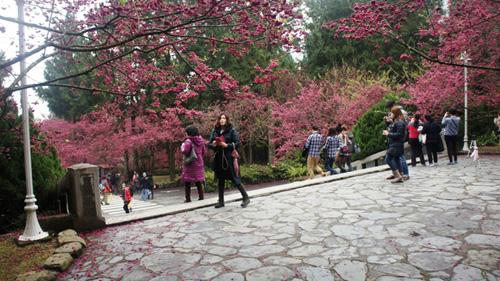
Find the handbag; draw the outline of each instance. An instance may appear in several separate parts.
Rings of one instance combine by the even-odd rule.
[[[419,135],[418,139],[421,144],[426,144],[426,134],[419,134]]]
[[[238,160],[240,157],[238,151],[235,149],[233,149],[232,153],[231,151],[231,156],[233,159],[233,164],[234,172],[235,176],[239,177],[240,173],[239,165]]]
[[[340,148],[340,155],[343,156],[349,156],[349,152],[350,152],[349,148],[347,145]]]
[[[195,161],[198,158],[195,151],[195,146],[193,142],[192,145],[190,153],[188,156],[184,155],[183,156],[183,163],[186,165],[188,165]]]

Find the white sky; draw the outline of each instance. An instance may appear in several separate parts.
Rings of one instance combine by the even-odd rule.
[[[19,53],[19,48],[18,29],[17,24],[7,22],[0,20],[0,25],[5,26],[6,32],[4,33],[0,33],[0,50],[5,53],[7,59],[12,58]],[[34,117],[39,120],[48,118],[50,113],[50,112],[45,101],[39,97],[33,89],[28,89],[29,102],[34,112]],[[27,74],[27,83],[31,84],[32,83],[43,82],[44,78],[43,73],[45,64],[41,63]],[[2,0],[0,7],[0,12],[4,15],[12,17],[17,17],[17,8],[15,0]],[[20,107],[20,90],[12,95]],[[29,34],[33,32],[29,28],[25,28],[26,39],[26,44],[29,44]],[[12,67],[12,71],[17,75],[19,72],[19,64],[16,64]],[[3,85],[9,85],[13,80],[10,76]],[[26,65],[27,65],[36,58],[28,59]]]

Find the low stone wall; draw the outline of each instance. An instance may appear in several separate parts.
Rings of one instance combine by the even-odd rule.
[[[46,259],[43,265],[44,270],[38,271],[33,271],[22,274],[17,277],[15,281],[49,281],[56,280],[57,274],[60,272],[64,272],[72,264],[74,260],[82,254],[83,250],[87,245],[86,241],[78,235],[76,231],[71,229],[67,229],[57,234],[57,239],[59,247],[54,251],[53,255]]]

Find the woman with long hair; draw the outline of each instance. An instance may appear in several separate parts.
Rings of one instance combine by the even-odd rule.
[[[241,183],[238,164],[234,160],[239,157],[237,150],[240,145],[240,141],[238,133],[233,127],[228,116],[225,114],[220,114],[214,127],[211,133],[208,147],[215,150],[215,157],[213,167],[215,175],[218,180],[218,192],[219,198],[218,202],[215,206],[215,208],[219,208],[224,207],[224,195],[225,181],[228,180],[232,181],[243,197],[242,208],[246,207],[250,202],[249,198]]]
[[[404,151],[404,144],[406,131],[406,126],[404,121],[404,117],[400,108],[395,106],[391,110],[391,115],[393,122],[389,127],[388,130],[384,130],[383,133],[388,139],[388,148],[386,156],[386,161],[393,173],[394,179],[390,183],[399,183],[404,181],[403,176],[400,172],[401,168],[400,158]]]
[[[423,126],[421,133],[426,135],[426,141],[425,143],[428,156],[429,166],[438,166],[438,159],[437,155],[439,148],[439,143],[441,136],[440,137],[441,127],[435,123],[432,115],[426,115],[426,122]]]

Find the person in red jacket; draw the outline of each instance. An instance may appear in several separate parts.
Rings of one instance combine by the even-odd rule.
[[[425,161],[422,149],[422,145],[419,140],[419,130],[418,132],[419,127],[423,126],[423,124],[420,120],[421,116],[419,114],[415,114],[411,121],[407,126],[408,132],[409,132],[409,136],[408,143],[410,144],[411,148],[411,164],[414,168],[416,165],[416,159],[417,155],[420,159],[420,161],[421,165],[426,166]],[[422,130],[422,128],[419,129]]]
[[[129,208],[129,205],[132,199],[132,194],[130,190],[130,189],[131,188],[124,183],[122,185],[122,198],[124,203],[123,208],[126,213],[128,213],[132,211],[132,208]]]

